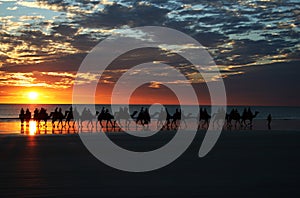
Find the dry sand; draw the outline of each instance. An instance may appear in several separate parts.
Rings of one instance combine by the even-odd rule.
[[[117,170],[107,166],[92,156],[86,149],[77,135],[53,135],[23,136],[0,136],[0,197],[16,196],[21,197],[49,196],[72,197],[76,196],[119,197],[125,198],[130,197],[282,197],[299,196],[300,172],[300,131],[224,131],[212,151],[203,158],[198,158],[198,152],[205,131],[200,131],[192,144],[184,154],[170,165],[155,171],[144,173],[130,173]],[[112,139],[134,150],[144,149],[159,146],[170,139],[174,135],[171,131],[163,134],[158,134],[148,141],[134,141],[122,134],[112,134]]]

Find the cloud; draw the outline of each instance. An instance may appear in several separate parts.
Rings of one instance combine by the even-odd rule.
[[[18,7],[16,6],[12,7],[7,7],[7,10],[13,11],[18,9]]]
[[[150,83],[148,87],[150,88],[157,89],[161,87],[161,83],[159,82],[154,81],[150,82]]]
[[[81,73],[77,74],[65,72],[40,72],[36,71],[24,73],[20,72],[6,72],[0,71],[0,86],[26,87],[40,87],[64,89],[72,87],[76,76],[76,83],[82,85],[88,84],[92,82],[98,82],[99,75],[91,73]]]
[[[16,3],[17,5],[32,8],[45,9],[49,10],[58,11],[63,11],[65,10],[65,6],[69,5],[58,0],[51,3],[51,1],[48,2],[44,1],[36,0],[38,1],[17,1]]]
[[[19,19],[21,21],[28,21],[31,20],[29,21],[36,20],[40,20],[45,18],[45,17],[40,15],[37,15],[33,16],[20,16]]]
[[[179,30],[193,37],[205,46],[221,69],[222,76],[217,76],[211,71],[212,78],[216,80],[221,77],[226,78],[236,75],[243,74],[248,71],[243,69],[253,66],[271,64],[299,59],[299,40],[300,36],[299,25],[300,12],[293,1],[225,1],[218,0],[212,1],[179,0],[169,1],[149,0],[137,2],[127,0],[117,1],[102,0],[98,1],[78,0],[74,1],[60,0],[39,0],[35,1],[16,1],[15,6],[7,5],[7,9],[33,8],[43,10],[44,15],[39,13],[20,16],[8,16],[0,17],[1,28],[0,33],[0,70],[10,73],[15,72],[29,73],[30,71],[49,72],[67,72],[72,73],[77,70],[85,55],[100,41],[113,34],[119,34],[137,38],[141,40],[146,39],[142,33],[131,31],[127,28],[148,25],[164,26]],[[115,67],[114,71],[124,70],[127,66],[140,63],[145,61],[184,64],[183,60],[169,53],[169,59],[153,59],[154,55],[142,50],[139,55],[132,55],[124,56],[114,62],[120,67]],[[103,82],[113,83],[121,73],[111,71],[104,77]],[[184,46],[170,45],[161,47],[166,50],[171,49],[178,52],[195,46]],[[53,10],[56,14],[49,21],[48,12]],[[193,74],[192,70],[187,66],[185,72]],[[69,80],[62,81],[58,80],[60,86]],[[48,83],[40,85],[48,86]]]

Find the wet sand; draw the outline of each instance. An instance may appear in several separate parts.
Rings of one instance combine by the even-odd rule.
[[[23,197],[49,196],[72,197],[76,196],[127,197],[280,197],[299,196],[300,170],[300,131],[247,131],[224,131],[212,151],[203,158],[198,158],[198,152],[205,131],[200,131],[188,150],[178,159],[166,167],[155,171],[144,173],[130,173],[117,170],[107,166],[92,156],[83,145],[78,135],[48,135],[26,136],[0,135],[0,142],[0,197],[12,196]],[[154,146],[158,146],[173,137],[172,131],[156,136],[149,141],[133,141],[121,133],[111,135],[112,139],[134,149],[145,149]]]
[[[21,132],[26,135],[31,133],[29,128],[25,123],[22,129],[21,125],[19,120],[15,120],[11,119],[11,120],[0,121],[0,135],[11,134],[21,134]],[[271,131],[295,131],[300,130],[300,120],[273,120],[271,124]],[[70,127],[62,128],[61,127],[57,128],[53,128],[51,123],[49,120],[46,127],[42,127],[34,132],[40,134],[71,134],[79,132],[76,124],[74,128]],[[257,130],[261,131],[268,130],[267,121],[265,120],[258,120],[254,119],[252,130]],[[83,123],[84,127],[80,129],[83,132],[95,132],[106,131],[106,129],[101,129],[98,123],[97,127],[95,127],[95,121],[93,121],[94,127],[93,129],[90,124],[89,128],[86,127],[87,123],[85,122]],[[224,127],[224,132],[229,130],[234,131],[245,130],[249,130],[249,127],[245,128],[239,126],[239,123],[235,128],[234,121],[231,121],[233,125],[231,129]],[[185,121],[190,128],[195,129],[197,128],[197,124],[195,119],[189,119]],[[156,131],[156,121],[151,123],[151,128]],[[135,131],[136,129],[135,125],[131,122],[130,130]],[[108,130],[109,132],[114,131],[110,127]],[[183,125],[183,129],[186,129],[184,123]],[[141,126],[138,130],[142,130]],[[217,127],[217,124],[214,125]]]

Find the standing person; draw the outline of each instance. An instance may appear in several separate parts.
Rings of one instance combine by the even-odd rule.
[[[25,119],[28,124],[31,118],[31,113],[28,108],[26,109],[25,118]]]
[[[144,112],[144,124],[148,124],[152,121],[151,120],[150,114],[148,108],[146,108]]]
[[[271,125],[272,117],[270,113],[267,118],[267,121],[268,129],[271,130]]]
[[[36,107],[34,111],[34,116],[33,116],[35,121],[39,120],[38,119],[39,111]]]
[[[21,125],[23,126],[25,118],[25,112],[23,108],[21,108],[19,116],[19,118],[21,121]]]

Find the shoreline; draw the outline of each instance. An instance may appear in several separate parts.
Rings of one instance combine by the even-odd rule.
[[[78,129],[75,125],[75,128],[70,127],[62,128],[53,128],[50,121],[47,123],[47,127],[42,127],[32,133],[28,130],[32,130],[25,123],[22,129],[19,120],[11,120],[5,121],[1,120],[0,123],[0,136],[5,135],[26,135],[30,134],[41,135],[58,135],[65,134],[63,135],[69,134],[78,133]],[[223,127],[222,133],[227,132],[234,132],[257,131],[264,131],[266,130],[271,132],[274,131],[300,131],[300,119],[273,119],[271,125],[271,130],[268,130],[267,124],[267,120],[261,120],[255,119],[257,120],[253,120],[253,126],[251,130],[249,127],[245,128],[241,128],[238,123],[236,128],[234,125],[234,121],[231,128]],[[99,132],[116,133],[116,134],[120,133],[117,128],[115,132],[110,127],[107,132],[105,127],[103,131],[98,125],[97,129],[94,125],[94,128],[91,127],[87,128],[84,122],[84,126],[80,132],[85,133],[95,133]],[[193,130],[196,129],[196,123],[192,119],[186,123],[191,126]],[[138,132],[142,130],[140,127],[137,131],[135,128],[135,124],[131,123],[129,131]],[[157,130],[156,126],[154,121],[150,127],[153,130]],[[175,129],[165,130],[162,132],[169,132]],[[200,131],[206,131],[206,128],[200,128]],[[217,123],[214,127],[217,128]],[[181,129],[186,130],[184,127]],[[20,132],[23,131],[23,133]]]

